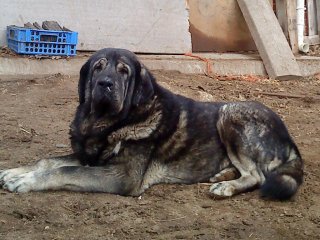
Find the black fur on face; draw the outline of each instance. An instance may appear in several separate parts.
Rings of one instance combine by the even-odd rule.
[[[100,115],[108,115],[112,117],[117,116],[121,113],[126,115],[131,107],[137,107],[146,103],[154,96],[154,88],[153,90],[154,79],[149,71],[145,67],[141,65],[134,53],[124,49],[107,48],[96,52],[82,67],[80,73],[80,78],[78,88],[80,105],[83,104],[90,105],[91,111]]]

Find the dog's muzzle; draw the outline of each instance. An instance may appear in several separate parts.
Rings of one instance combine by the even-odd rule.
[[[122,107],[122,101],[118,101],[123,98],[117,94],[122,91],[119,91],[115,83],[109,78],[102,78],[97,80],[92,93],[92,106],[96,111],[100,111],[102,113],[106,113],[106,112],[110,115],[115,115],[117,114],[121,111]]]
[[[101,91],[105,91],[107,93],[112,91],[114,87],[114,86],[113,82],[109,79],[100,79],[99,81],[98,79],[97,85],[96,87],[100,88]]]
[[[97,104],[102,105],[100,104],[107,105],[112,104],[112,103],[114,99],[114,92],[115,88],[114,84],[110,79],[106,78],[107,79],[98,79],[96,83],[93,90],[93,100],[95,104]]]

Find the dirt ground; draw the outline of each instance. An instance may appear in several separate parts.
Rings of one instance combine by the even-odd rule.
[[[209,186],[205,184],[185,185],[155,185],[139,198],[124,197],[107,194],[60,192],[50,192],[15,194],[0,190],[0,239],[320,239],[320,103],[320,79],[315,77],[298,81],[282,82],[267,80],[247,81],[222,81],[198,75],[185,75],[175,72],[158,71],[154,73],[160,83],[173,91],[196,99],[214,101],[257,100],[263,102],[281,115],[300,149],[305,160],[305,182],[294,199],[286,202],[260,200],[258,191],[242,194],[232,198],[223,200],[212,199],[207,193]],[[40,158],[68,153],[70,149],[68,138],[68,126],[77,105],[77,79],[60,76],[53,76],[29,81],[0,81],[0,169],[10,168],[31,163]],[[288,97],[271,96],[264,93],[291,95]]]

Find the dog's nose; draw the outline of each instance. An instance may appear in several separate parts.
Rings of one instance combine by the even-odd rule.
[[[113,86],[113,82],[111,80],[107,79],[102,79],[104,80],[99,80],[97,84],[98,84],[98,86],[103,88],[106,89],[111,90]]]

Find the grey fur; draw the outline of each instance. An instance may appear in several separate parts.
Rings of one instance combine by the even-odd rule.
[[[172,93],[158,85],[150,72],[141,64],[133,53],[122,49],[103,49],[92,56],[82,68],[79,83],[79,104],[74,121],[70,127],[71,142],[74,154],[69,156],[41,160],[36,165],[5,170],[0,173],[0,181],[3,188],[10,191],[21,192],[51,190],[63,190],[98,192],[105,192],[124,195],[138,196],[151,186],[160,183],[179,183],[190,184],[200,182],[212,182],[209,192],[215,196],[227,197],[262,186],[263,194],[272,198],[287,199],[294,195],[302,182],[303,172],[303,162],[297,147],[291,138],[284,124],[272,110],[257,102],[209,103],[198,102]]]

